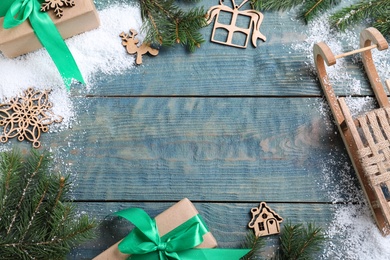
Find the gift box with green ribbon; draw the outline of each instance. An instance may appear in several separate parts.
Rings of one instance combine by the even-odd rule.
[[[42,47],[45,47],[59,71],[68,89],[73,79],[84,82],[82,76],[72,55],[64,41],[65,39],[73,36],[99,27],[100,23],[99,18],[93,0],[74,0],[75,5],[71,8],[65,8],[61,18],[56,17],[55,12],[41,12],[41,5],[45,0],[0,0],[0,50],[5,57],[12,58],[34,51]]]
[[[154,218],[153,220],[148,216],[146,212],[138,208],[131,208],[120,211],[113,215],[122,217],[133,223],[135,227],[125,238],[112,246],[92,260],[123,260],[127,259],[166,260],[174,259],[179,260],[211,260],[216,259],[233,260],[237,260],[250,251],[246,249],[216,249],[217,243],[206,224],[194,206],[189,200],[185,198]]]

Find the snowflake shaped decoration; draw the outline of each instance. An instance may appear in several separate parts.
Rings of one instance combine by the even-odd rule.
[[[53,104],[48,99],[49,91],[37,91],[32,88],[30,88],[25,91],[23,96],[11,98],[8,103],[0,104],[0,126],[3,126],[3,133],[0,137],[0,142],[4,143],[8,141],[8,139],[13,138],[17,136],[19,141],[27,140],[32,142],[33,147],[36,148],[40,147],[40,143],[39,139],[42,132],[48,132],[49,128],[48,126],[54,122],[58,123],[62,121],[63,118],[59,116],[55,116],[51,109]]]
[[[54,9],[54,12],[58,18],[61,18],[63,15],[63,7],[71,7],[75,6],[75,4],[74,0],[45,0],[41,5],[41,9],[39,9],[43,12],[51,10],[49,9]]]

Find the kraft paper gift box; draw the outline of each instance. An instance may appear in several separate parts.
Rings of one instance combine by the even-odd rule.
[[[63,7],[63,16],[60,18],[56,17],[52,9],[47,12],[64,40],[73,36],[99,27],[100,22],[93,0],[74,0],[76,6],[70,7]],[[6,57],[11,58],[19,56],[36,50],[42,48],[42,45],[36,36],[32,28],[28,19],[18,26],[10,29],[4,29],[3,27],[4,17],[0,17],[0,50]],[[0,0],[0,1],[11,2],[11,1]]]
[[[160,237],[166,234],[170,231],[177,227],[198,214],[198,212],[194,206],[191,201],[185,198],[157,216],[155,218]],[[118,248],[118,245],[121,241],[118,242],[99,255],[92,260],[123,260],[127,259],[131,255],[127,255],[120,252]],[[203,236],[204,241],[198,246],[195,248],[214,248],[217,246],[217,242],[210,231]]]

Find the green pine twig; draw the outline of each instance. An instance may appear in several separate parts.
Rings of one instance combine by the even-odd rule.
[[[280,243],[281,247],[280,251],[278,255],[278,259],[283,260],[306,260],[313,259],[314,255],[322,248],[322,245],[325,240],[325,238],[320,227],[316,227],[314,224],[310,223],[305,226],[301,224],[292,225],[290,222],[284,225],[280,238]]]
[[[1,259],[63,259],[69,252],[72,246],[91,238],[95,223],[86,216],[78,216],[74,205],[66,200],[70,183],[67,178],[51,173],[52,158],[48,152],[40,153],[34,150],[25,159],[19,151],[0,153],[0,253]]]
[[[362,1],[358,3],[342,9],[331,16],[330,19],[332,25],[343,30],[350,26],[360,23],[362,21],[371,19],[373,21],[373,25],[384,34],[390,33],[390,21],[389,17],[390,13],[390,1],[386,0],[373,0],[371,1]]]
[[[304,0],[282,0],[278,1],[268,0],[251,0],[252,9],[253,8],[259,11],[275,10],[280,11],[284,11],[289,10],[304,3]]]
[[[300,6],[300,13],[299,17],[303,19],[307,22],[318,16],[322,13],[339,4],[342,0],[252,0],[251,3],[253,8],[259,11],[270,10],[284,11],[292,9],[292,8]]]
[[[264,248],[266,244],[264,237],[256,236],[253,231],[249,231],[246,236],[245,240],[242,246],[242,248],[249,248],[251,249],[245,256],[240,259],[242,260],[249,260],[260,254]]]
[[[337,5],[342,1],[340,0],[308,0],[310,1],[305,1],[305,3],[303,6],[303,12],[301,15],[303,19],[307,22],[314,19],[314,18],[319,16],[319,14],[323,13],[328,10]]]
[[[174,0],[140,0],[141,12],[142,18],[145,22],[143,28],[146,33],[145,41],[154,45],[171,46],[179,43],[186,46],[190,51],[194,51],[198,47],[204,42],[204,40],[199,30],[207,25],[206,20],[206,13],[202,7],[193,8],[186,12],[181,9],[175,4]]]
[[[361,0],[359,3],[353,4],[334,13],[329,18],[331,25],[343,30],[350,26],[360,23],[363,21],[369,21],[371,25],[377,28],[382,34],[386,35],[390,34],[390,0]],[[272,10],[279,10],[283,11],[298,7],[300,8],[300,13],[299,17],[305,21],[308,22],[328,11],[341,3],[341,0],[301,0],[303,1],[295,0],[251,0],[251,4],[253,8],[259,11]]]

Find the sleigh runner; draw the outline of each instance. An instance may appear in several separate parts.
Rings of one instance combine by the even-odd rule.
[[[388,48],[388,43],[379,31],[374,28],[369,28],[362,31],[360,35],[360,49],[335,56],[327,45],[322,42],[314,45],[313,51],[316,68],[321,85],[332,112],[334,118],[356,172],[359,180],[369,203],[378,226],[384,235],[390,235],[390,204],[389,200],[390,180],[390,104],[383,86],[377,72],[372,56],[371,50],[375,48],[381,51]],[[380,108],[369,111],[362,115],[353,119],[344,98],[337,98],[327,75],[326,67],[336,64],[337,59],[351,55],[356,53],[362,53],[362,58],[365,70],[369,79]],[[386,85],[390,90],[390,80],[386,80]]]

